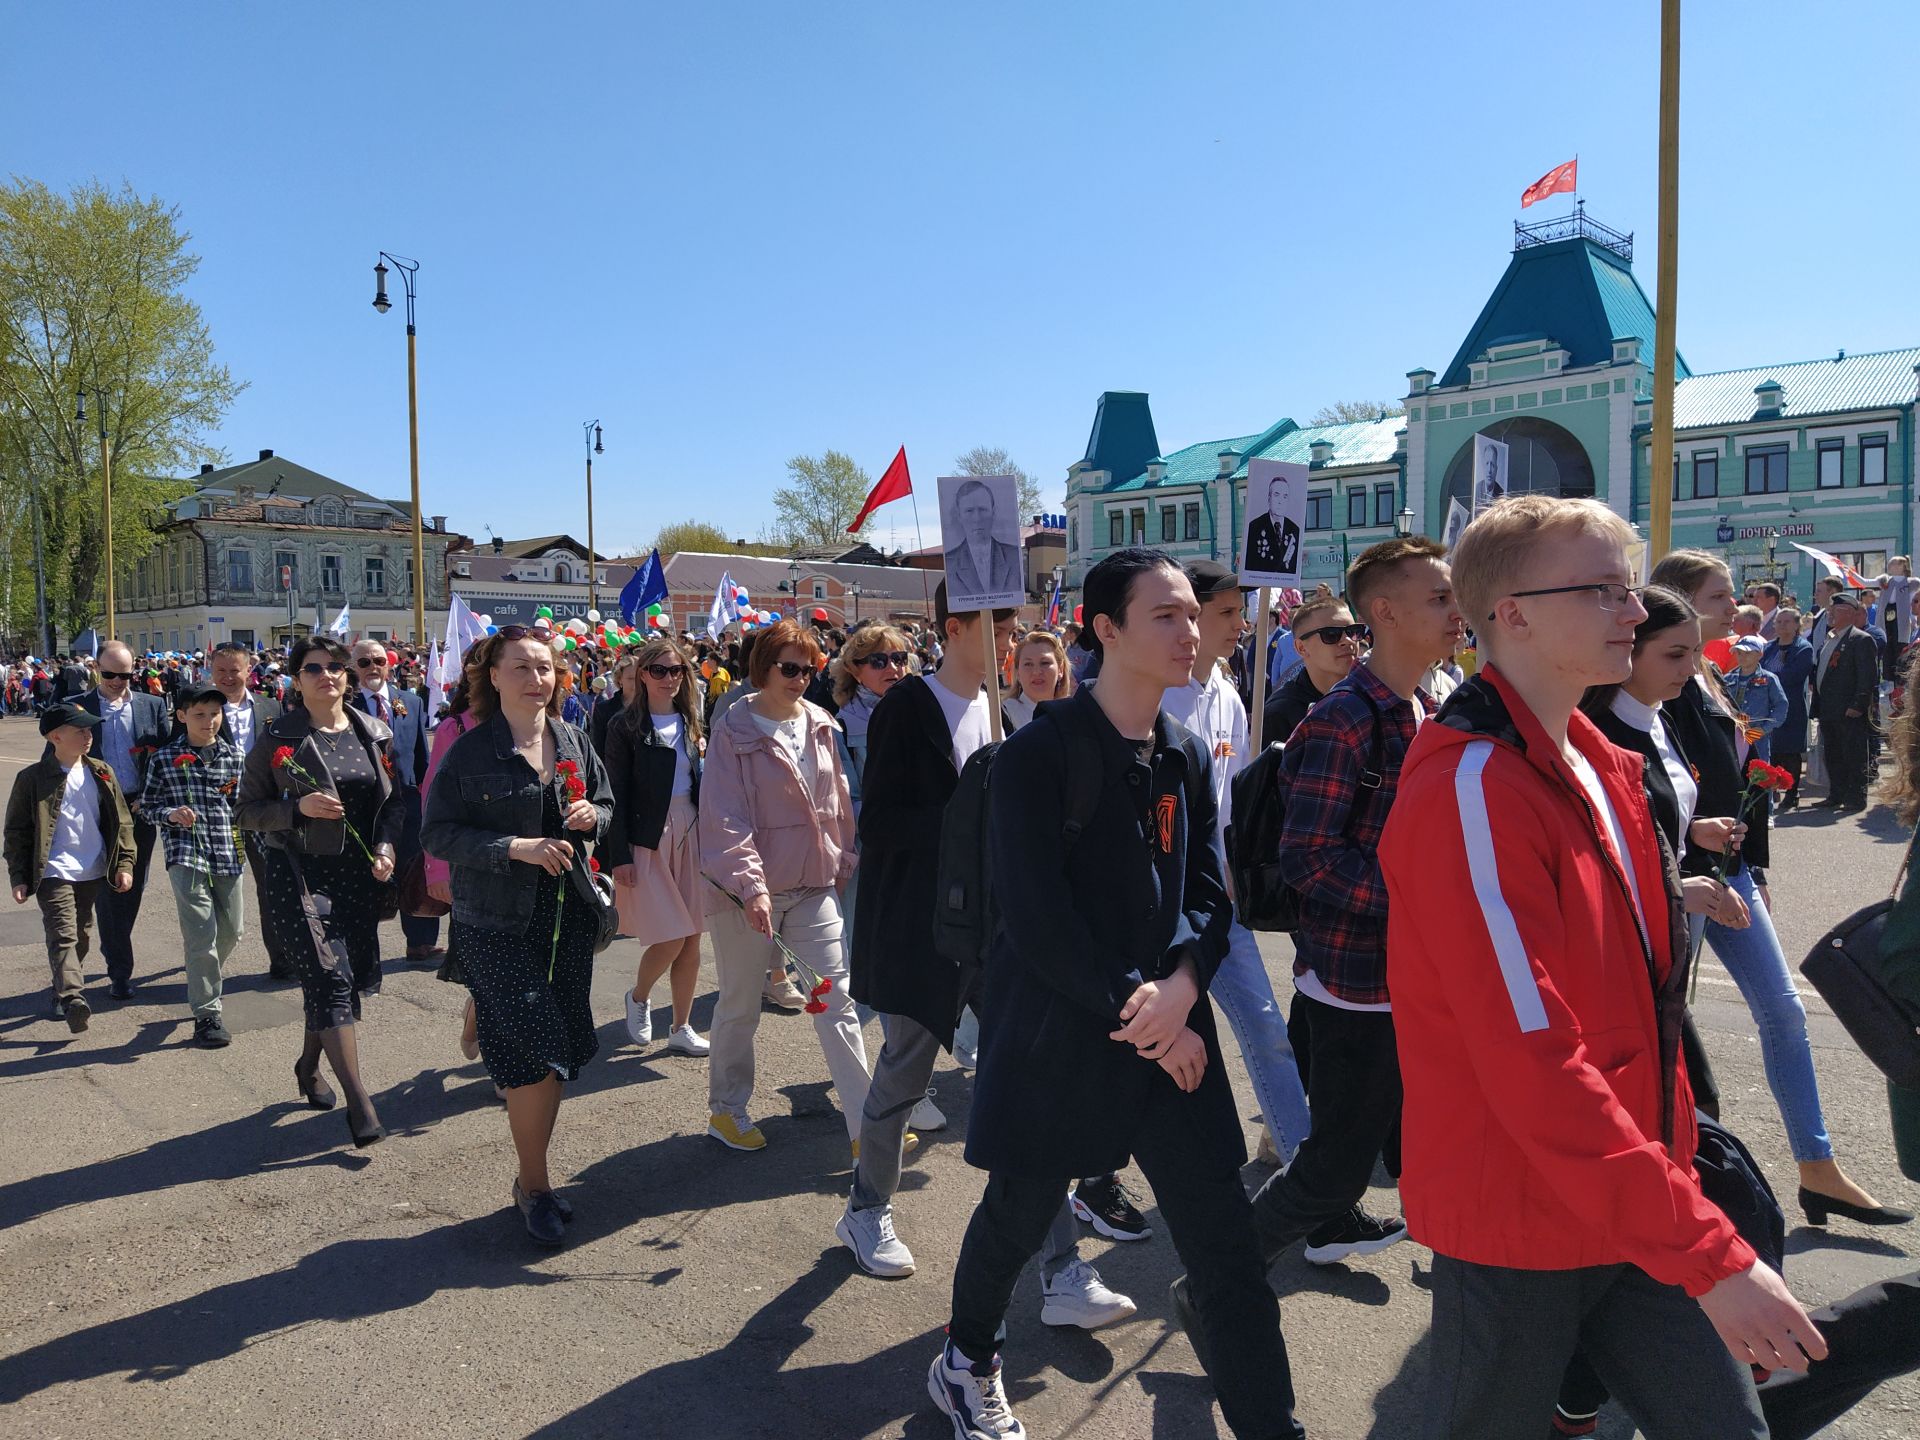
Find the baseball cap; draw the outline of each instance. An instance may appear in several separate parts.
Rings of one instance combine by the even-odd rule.
[[[48,707],[39,719],[39,731],[44,736],[50,735],[53,730],[69,725],[82,729],[93,729],[103,724],[100,717],[70,702],[59,702]]]
[[[1835,593],[1829,600],[1829,605],[1845,605],[1855,609],[1864,609],[1862,602],[1857,596],[1843,589]]]
[[[1764,653],[1765,644],[1759,637],[1750,635],[1736,638],[1732,642],[1730,648],[1733,652],[1756,653]]]
[[[1198,601],[1204,602],[1228,591],[1241,589],[1238,576],[1232,568],[1219,561],[1211,559],[1196,559],[1184,567]]]
[[[209,700],[217,700],[223,707],[228,699],[223,692],[211,685],[196,685],[182,688],[176,699],[176,710],[184,709]]]

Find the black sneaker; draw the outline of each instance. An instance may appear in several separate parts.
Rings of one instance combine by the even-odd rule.
[[[1345,1214],[1308,1235],[1303,1253],[1306,1260],[1316,1264],[1333,1264],[1354,1256],[1378,1253],[1406,1238],[1406,1223],[1395,1215],[1384,1220],[1371,1216],[1357,1206]]]
[[[1121,1181],[1115,1175],[1092,1180],[1082,1180],[1069,1197],[1073,1212],[1080,1221],[1092,1224],[1099,1234],[1116,1241],[1137,1241],[1149,1238],[1153,1232],[1136,1207]]]
[[[117,1001],[123,1001],[131,999],[133,995],[133,987],[130,980],[111,980],[110,985],[110,996]]]
[[[91,1013],[91,1007],[83,996],[74,996],[64,1002],[60,1009],[71,1033],[81,1033],[88,1029]]]
[[[222,1017],[218,1013],[196,1018],[194,1022],[194,1041],[201,1047],[210,1049],[223,1048],[231,1044],[231,1036],[224,1025]]]

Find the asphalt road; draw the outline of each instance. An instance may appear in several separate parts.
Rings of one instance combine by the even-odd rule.
[[[941,1437],[949,1432],[926,1398],[923,1375],[942,1338],[953,1259],[982,1178],[961,1161],[969,1082],[944,1060],[935,1080],[951,1124],[912,1154],[895,1213],[920,1273],[890,1284],[857,1273],[831,1233],[849,1183],[848,1147],[806,1019],[763,1017],[757,1107],[770,1147],[744,1156],[704,1138],[705,1063],[629,1045],[620,1018],[638,947],[623,940],[601,958],[593,992],[602,1048],[563,1107],[553,1157],[578,1214],[564,1252],[531,1250],[507,1197],[513,1166],[504,1117],[480,1066],[462,1063],[454,1044],[463,992],[396,958],[361,1030],[362,1058],[392,1138],[365,1153],[349,1149],[343,1118],[300,1108],[289,1071],[301,1039],[298,990],[267,982],[254,920],[229,969],[227,1051],[192,1048],[170,894],[156,873],[138,929],[140,990],[126,1006],[108,1002],[97,956],[87,967],[98,998],[92,1029],[77,1038],[51,1018],[37,909],[30,904],[0,916],[0,1435],[276,1436],[557,1437]],[[1166,1235],[1124,1247],[1090,1239],[1082,1252],[1141,1306],[1135,1320],[1094,1334],[1041,1326],[1037,1278],[1024,1276],[1009,1319],[1008,1389],[1033,1436],[1196,1438],[1225,1434],[1188,1341],[1169,1327],[1164,1287],[1180,1267]],[[1291,1256],[1274,1269],[1305,1423],[1317,1440],[1417,1434],[1424,1370],[1429,1254],[1411,1242],[1349,1266],[1313,1267]],[[1890,886],[1903,837],[1883,810],[1846,822],[1800,815],[1778,828],[1773,889],[1789,954],[1797,958],[1829,923]],[[1914,1206],[1920,1196],[1894,1169],[1882,1082],[1815,999],[1811,1024],[1829,1124],[1844,1163],[1886,1201]],[[1709,961],[1698,1008],[1733,1123],[1789,1198],[1793,1172],[1748,1015],[1730,979]],[[1920,1233],[1800,1227],[1791,1214],[1789,1281],[1812,1304],[1920,1264]],[[1920,1381],[1888,1385],[1827,1433],[1852,1440],[1905,1440],[1920,1431]],[[0,720],[0,782],[39,751],[30,721]],[[1255,1108],[1236,1057],[1230,1060],[1252,1148]],[[709,967],[695,1014],[704,1031],[714,1001]],[[1276,979],[1289,973],[1284,940],[1266,949]],[[397,925],[386,926],[387,954],[403,954]],[[1375,1191],[1373,1208],[1395,1209],[1392,1190]],[[1602,1434],[1632,1434],[1616,1416]]]

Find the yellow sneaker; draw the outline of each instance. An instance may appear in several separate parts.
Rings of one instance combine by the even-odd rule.
[[[914,1132],[908,1129],[903,1136],[903,1154],[914,1149],[919,1144],[919,1136]],[[857,1164],[860,1153],[860,1139],[856,1137],[851,1140],[852,1159]]]
[[[744,1121],[727,1112],[715,1112],[710,1117],[707,1134],[732,1149],[742,1151],[757,1151],[765,1148],[767,1142],[763,1133],[750,1122]]]

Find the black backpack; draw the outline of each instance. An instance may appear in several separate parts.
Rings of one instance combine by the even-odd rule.
[[[1757,1162],[1740,1139],[1721,1124],[1702,1113],[1696,1113],[1698,1140],[1694,1169],[1703,1195],[1723,1212],[1763,1261],[1779,1273],[1784,1265],[1785,1221],[1780,1205]]]
[[[961,968],[961,1001],[966,1004],[985,962],[999,921],[992,897],[988,851],[988,808],[991,767],[1003,742],[992,742],[975,751],[967,761],[942,817],[933,924],[934,947],[940,956]],[[1067,796],[1062,840],[1070,850],[1091,820],[1098,806],[1102,775],[1095,738],[1076,723],[1069,702],[1045,702],[1036,713],[1049,713],[1063,731]]]
[[[1282,767],[1285,744],[1277,741],[1264,749],[1231,781],[1232,819],[1226,830],[1225,848],[1239,922],[1248,929],[1291,932],[1297,928],[1300,918],[1298,893],[1283,879],[1277,855],[1285,824],[1286,782]],[[1368,700],[1373,722],[1368,761],[1359,783],[1365,789],[1378,789],[1384,782],[1381,766],[1384,747],[1380,711]]]

